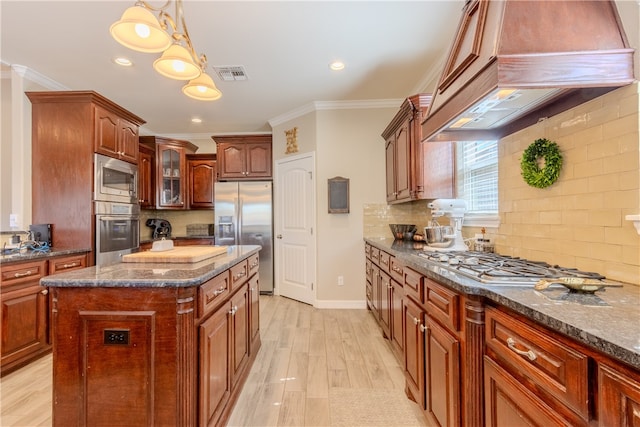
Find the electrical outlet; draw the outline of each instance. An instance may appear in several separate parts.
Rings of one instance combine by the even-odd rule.
[[[343,286],[344,284],[344,278],[341,274],[341,276],[338,276],[338,286]]]
[[[16,214],[10,214],[10,216],[9,223],[10,227],[18,227],[18,215]]]

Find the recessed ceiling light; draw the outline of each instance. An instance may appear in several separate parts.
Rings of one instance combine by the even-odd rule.
[[[343,62],[339,61],[335,61],[331,63],[330,62],[329,66],[331,70],[336,71],[342,70],[345,68],[345,64]]]
[[[192,118],[191,121],[193,123],[201,123],[202,121],[202,119],[198,118]]]
[[[127,66],[131,66],[134,64],[128,59],[123,57],[120,57],[113,59],[113,62],[119,65],[129,67]]]

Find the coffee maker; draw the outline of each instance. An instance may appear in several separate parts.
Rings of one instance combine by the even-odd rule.
[[[164,219],[155,218],[151,218],[146,221],[146,226],[152,228],[152,239],[171,238],[171,226],[170,222]]]

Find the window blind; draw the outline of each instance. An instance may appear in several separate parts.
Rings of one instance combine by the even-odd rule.
[[[498,141],[461,141],[456,143],[457,167],[457,197],[467,201],[467,214],[491,214],[496,215],[498,211]]]

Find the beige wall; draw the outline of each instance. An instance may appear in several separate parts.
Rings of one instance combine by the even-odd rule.
[[[317,279],[316,297],[318,306],[340,306],[340,302],[361,302],[364,308],[365,283],[362,277],[364,266],[363,220],[366,205],[372,203],[381,204],[385,201],[384,142],[380,134],[396,112],[398,108],[324,109],[306,114],[273,127],[273,143],[274,161],[285,157],[286,141],[284,131],[297,126],[299,154],[316,151],[316,193]],[[346,214],[329,214],[327,180],[336,176],[341,176],[350,179],[350,212]],[[344,276],[344,286],[337,286],[338,276]]]
[[[625,215],[640,213],[639,140],[639,85],[635,84],[617,90],[500,140],[499,151],[499,195],[501,224],[496,236],[496,250],[500,253],[598,272],[612,279],[640,285],[640,237],[630,222],[625,220]],[[523,151],[537,138],[548,138],[559,145],[563,155],[563,167],[558,181],[544,190],[528,186],[521,177],[519,164]]]

